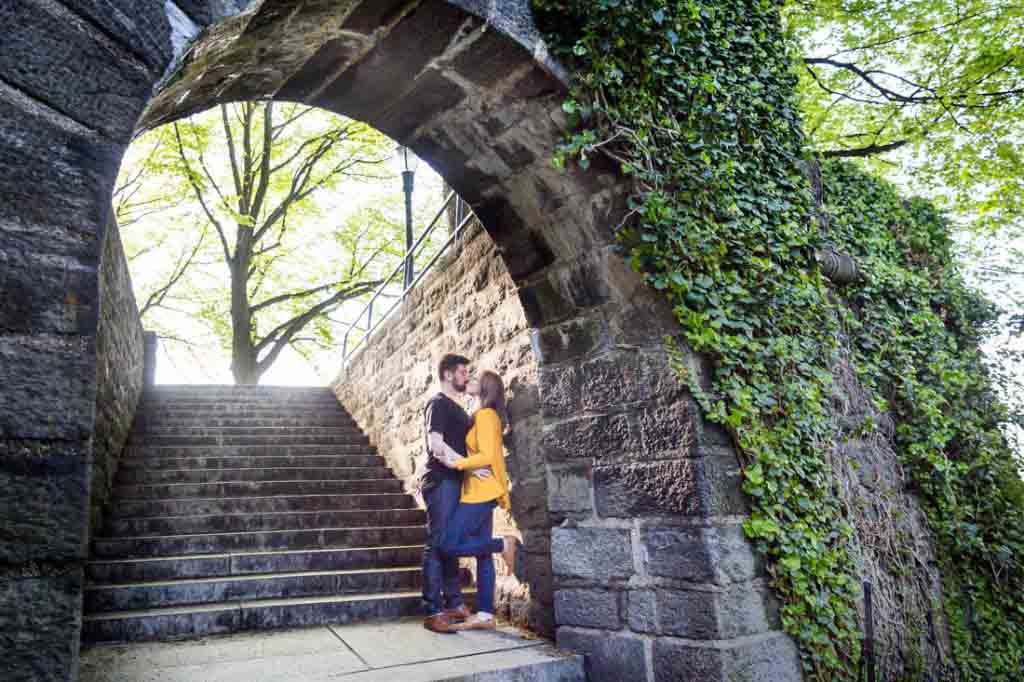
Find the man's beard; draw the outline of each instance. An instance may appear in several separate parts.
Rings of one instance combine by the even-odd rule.
[[[464,383],[460,385],[453,381],[452,386],[456,393],[465,393],[469,382]]]

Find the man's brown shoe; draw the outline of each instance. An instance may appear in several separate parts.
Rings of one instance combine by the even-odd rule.
[[[426,618],[424,621],[424,627],[433,632],[447,634],[452,634],[456,632],[453,625],[448,617],[443,612]]]
[[[492,617],[484,619],[478,615],[474,615],[463,622],[453,626],[455,631],[480,630],[492,630],[496,629],[496,619]]]
[[[471,610],[464,604],[454,608],[446,609],[443,613],[452,623],[464,621],[472,615]]]

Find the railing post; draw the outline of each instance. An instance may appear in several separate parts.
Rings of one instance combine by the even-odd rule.
[[[407,170],[402,172],[403,184],[403,189],[405,197],[406,239],[404,289],[408,289],[412,282],[414,274],[413,269],[414,268],[412,251],[413,245],[413,228],[412,205],[412,197],[414,182],[414,175],[413,171]]]
[[[398,278],[400,274],[404,274],[404,286],[400,295],[385,297],[397,299],[386,308],[380,319],[382,323],[401,302],[405,300],[414,283],[418,281],[414,268],[415,263],[414,256],[434,233],[440,219],[447,214],[450,218],[454,211],[461,213],[458,228],[472,215],[469,205],[459,199],[454,193],[449,193],[441,209],[414,243],[409,241],[406,248],[406,255],[389,276],[385,278],[362,310],[355,316],[355,320],[349,325],[343,338],[342,355],[343,365],[347,360],[350,334],[364,314],[368,315],[365,333],[353,345],[353,353],[367,342],[374,329],[373,311],[376,299],[385,295],[388,286]],[[457,228],[454,233],[450,232],[440,249],[429,258],[417,277],[422,278],[451,246],[457,242],[462,230]],[[407,240],[411,240],[412,234],[411,196],[412,182],[411,175],[402,174],[409,179],[405,184],[407,203]],[[451,201],[456,201],[454,207]]]
[[[876,682],[875,657],[874,644],[872,583],[866,580],[863,584],[865,603],[865,644],[864,659],[867,670],[867,682]]]
[[[155,386],[155,378],[157,357],[158,337],[156,332],[148,331],[143,331],[144,345],[143,370],[143,384],[144,388],[149,388]]]

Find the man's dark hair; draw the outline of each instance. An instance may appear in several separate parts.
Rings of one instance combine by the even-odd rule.
[[[446,371],[454,371],[458,366],[463,365],[469,366],[470,360],[462,356],[454,354],[447,354],[441,358],[438,368],[438,374],[439,380],[444,381],[444,375]]]

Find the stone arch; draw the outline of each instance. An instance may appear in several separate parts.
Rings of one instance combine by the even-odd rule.
[[[553,577],[542,605],[553,613],[559,644],[586,653],[592,680],[672,680],[691,672],[712,679],[799,679],[799,668],[791,641],[781,634],[765,578],[739,526],[746,510],[730,440],[702,421],[694,401],[670,368],[662,339],[679,331],[666,304],[630,270],[614,247],[614,229],[625,213],[629,185],[608,166],[559,171],[549,159],[567,124],[560,107],[565,83],[532,22],[528,0],[256,0],[143,0],[126,11],[105,0],[11,0],[0,11],[11,38],[0,47],[0,259],[0,356],[2,517],[19,521],[18,530],[0,544],[0,613],[19,603],[21,632],[32,632],[31,645],[4,641],[9,656],[33,657],[30,648],[61,652],[35,662],[39,680],[74,677],[94,426],[98,270],[111,190],[121,156],[134,131],[228,100],[274,97],[314,104],[370,123],[427,159],[472,206],[494,241],[521,300],[539,370],[540,424],[532,466],[544,469],[543,503],[549,523],[527,542]],[[687,358],[698,381],[707,371],[698,358]]]

